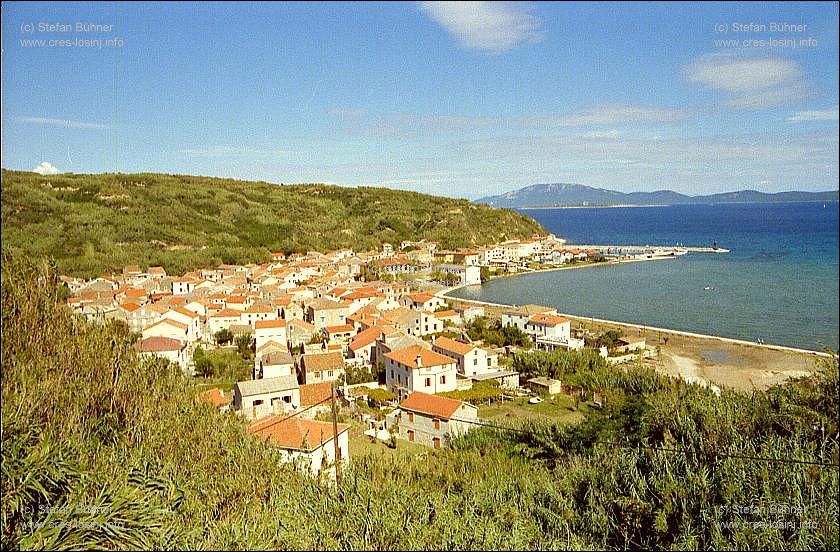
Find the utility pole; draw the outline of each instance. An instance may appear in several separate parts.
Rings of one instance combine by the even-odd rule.
[[[342,476],[341,469],[341,462],[338,431],[337,420],[337,414],[336,397],[337,389],[333,381],[331,393],[331,405],[334,440],[334,451],[336,474],[336,483],[340,485]]]

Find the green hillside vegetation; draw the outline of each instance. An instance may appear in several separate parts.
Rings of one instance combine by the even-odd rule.
[[[751,395],[725,390],[721,397],[638,366],[620,370],[593,359],[556,354],[550,373],[570,375],[589,393],[597,388],[605,401],[603,410],[585,409],[585,420],[574,427],[532,423],[517,433],[482,427],[454,443],[454,448],[406,457],[375,455],[353,458],[342,485],[326,487],[279,464],[276,450],[245,435],[243,420],[193,402],[194,384],[164,362],[137,359],[123,327],[93,325],[56,306],[56,277],[42,262],[36,267],[4,256],[2,264],[2,549],[123,549],[128,548],[193,549],[639,549],[836,549],[838,545],[838,468],[838,446],[838,369],[836,359],[824,362],[814,376]],[[732,455],[768,457],[814,463],[779,463],[737,458]],[[759,510],[734,513],[735,506]],[[790,513],[775,513],[780,505]]]
[[[350,188],[318,184],[282,186],[263,182],[246,182],[227,179],[158,174],[40,175],[33,173],[2,170],[2,219],[3,243],[12,253],[38,258],[56,257],[60,272],[88,277],[120,269],[127,264],[159,265],[174,274],[222,263],[266,262],[271,251],[296,252],[325,251],[348,247],[359,251],[378,249],[383,241],[398,246],[402,240],[426,238],[448,248],[482,245],[546,232],[537,222],[516,212],[476,205],[468,201],[372,187]]]

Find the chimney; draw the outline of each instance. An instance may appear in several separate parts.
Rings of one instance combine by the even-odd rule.
[[[416,364],[418,368],[421,367],[422,367],[422,357],[420,353],[418,351],[418,353],[415,360],[416,360]]]

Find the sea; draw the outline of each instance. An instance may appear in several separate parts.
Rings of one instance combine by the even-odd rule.
[[[732,204],[594,208],[521,209],[549,231],[573,244],[629,245],[718,247],[729,249],[730,253],[692,253],[669,259],[529,274],[491,280],[483,285],[464,287],[450,294],[455,297],[507,304],[537,303],[556,307],[560,313],[626,322],[821,351],[838,347],[838,205],[834,202]]]

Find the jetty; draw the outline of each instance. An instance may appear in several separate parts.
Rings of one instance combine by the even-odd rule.
[[[647,245],[643,246],[625,245],[605,245],[579,244],[571,245],[567,244],[566,247],[586,250],[607,251],[620,253],[622,254],[634,252],[648,252],[653,251],[679,255],[684,252],[701,253],[728,253],[731,251],[723,248],[711,247],[675,246],[667,246]]]

